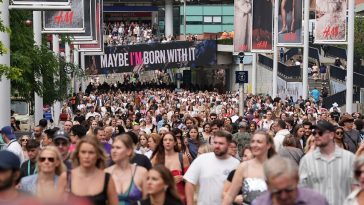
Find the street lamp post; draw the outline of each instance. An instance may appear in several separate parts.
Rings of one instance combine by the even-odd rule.
[[[243,117],[244,115],[244,85],[245,84],[241,83],[239,85],[239,110],[240,114],[239,115]],[[238,54],[240,62],[239,63],[239,71],[244,71],[244,56],[245,56],[244,52],[241,52]]]
[[[186,35],[186,0],[182,0],[183,2],[183,15],[184,29],[184,40],[187,40]]]

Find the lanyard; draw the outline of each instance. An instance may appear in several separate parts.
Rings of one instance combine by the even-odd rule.
[[[28,176],[32,175],[30,174],[30,160],[28,161],[28,165],[27,168],[28,168]],[[35,167],[34,171],[33,171],[33,174],[37,173],[37,167]],[[35,166],[37,166],[35,165]]]

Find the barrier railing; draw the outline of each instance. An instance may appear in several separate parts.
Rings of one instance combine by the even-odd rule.
[[[334,57],[338,57],[342,59],[347,59],[347,56],[346,49],[341,48],[333,46],[331,46],[327,45],[325,49],[325,55],[328,56]]]
[[[336,66],[332,65],[330,67],[330,76],[335,79],[343,81],[347,80],[346,79],[346,70]],[[353,77],[353,82],[354,86],[361,87],[359,88],[364,88],[364,75],[359,73],[354,72]]]
[[[343,91],[342,91],[327,97],[323,99],[322,106],[323,107],[327,109],[329,109],[331,108],[333,103],[337,103],[340,106],[342,106],[346,104],[346,90],[345,90]],[[356,101],[360,101],[360,92],[356,92],[356,90],[354,90],[353,99],[354,103]]]
[[[288,78],[297,78],[295,79],[301,78],[301,70],[300,66],[288,66],[279,62],[278,65],[278,73],[281,77]],[[273,66],[273,60],[265,55],[259,54],[258,62],[262,64],[268,68],[270,70],[272,70]]]
[[[284,54],[286,61],[293,57],[294,56],[299,54],[298,49],[299,48],[292,48],[290,49]]]

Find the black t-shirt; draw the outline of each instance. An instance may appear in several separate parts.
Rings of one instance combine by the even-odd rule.
[[[35,171],[36,169],[36,162],[33,162],[29,160],[28,160],[24,162],[23,162],[20,168],[21,177],[24,177],[32,175],[36,173]]]
[[[150,170],[152,167],[152,165],[150,161],[146,156],[141,154],[135,153],[135,154],[132,160],[131,159],[131,163],[135,163],[140,166],[144,167],[148,170]]]
[[[235,174],[236,170],[232,170],[229,174],[227,178],[227,181],[232,182],[233,178]],[[242,189],[240,189],[238,193],[238,195],[242,195]],[[233,205],[238,205],[235,203],[233,203]]]

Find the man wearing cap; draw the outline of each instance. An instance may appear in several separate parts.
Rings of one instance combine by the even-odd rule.
[[[19,183],[20,179],[20,170],[19,172],[20,164],[21,163],[19,157],[12,152],[6,150],[2,150],[0,153],[0,203],[3,204],[10,204],[14,203],[14,201],[19,199],[20,193],[16,188],[16,185]]]
[[[307,188],[311,188],[326,197],[330,205],[342,205],[347,195],[351,192],[351,188],[354,184],[354,180],[352,175],[353,171],[353,165],[355,156],[350,152],[340,148],[334,144],[335,131],[336,127],[328,121],[318,121],[316,125],[313,126],[313,135],[315,138],[315,143],[317,148],[313,151],[308,153],[301,159],[299,169],[300,179],[300,183]]]
[[[6,144],[5,149],[12,152],[19,157],[21,164],[24,160],[24,155],[21,146],[18,142],[14,133],[11,127],[10,126],[6,126],[1,129],[2,138],[3,140]]]
[[[343,115],[340,121],[339,120],[339,125],[343,127],[344,131],[344,143],[346,143],[348,147],[348,150],[352,152],[354,154],[359,146],[361,140],[359,135],[359,131],[355,129],[353,129],[354,121],[353,117],[350,115]]]
[[[235,140],[238,144],[238,152],[240,156],[242,154],[241,151],[244,146],[249,144],[251,139],[251,135],[250,134],[247,130],[248,126],[248,123],[245,121],[243,121],[239,123],[238,128],[239,128],[238,132],[232,135],[234,141]]]
[[[53,139],[54,140],[54,144],[60,152],[62,156],[63,162],[66,166],[68,171],[72,169],[72,164],[70,158],[69,152],[68,152],[70,145],[70,141],[68,135],[65,131],[61,130],[60,130],[56,132]]]

